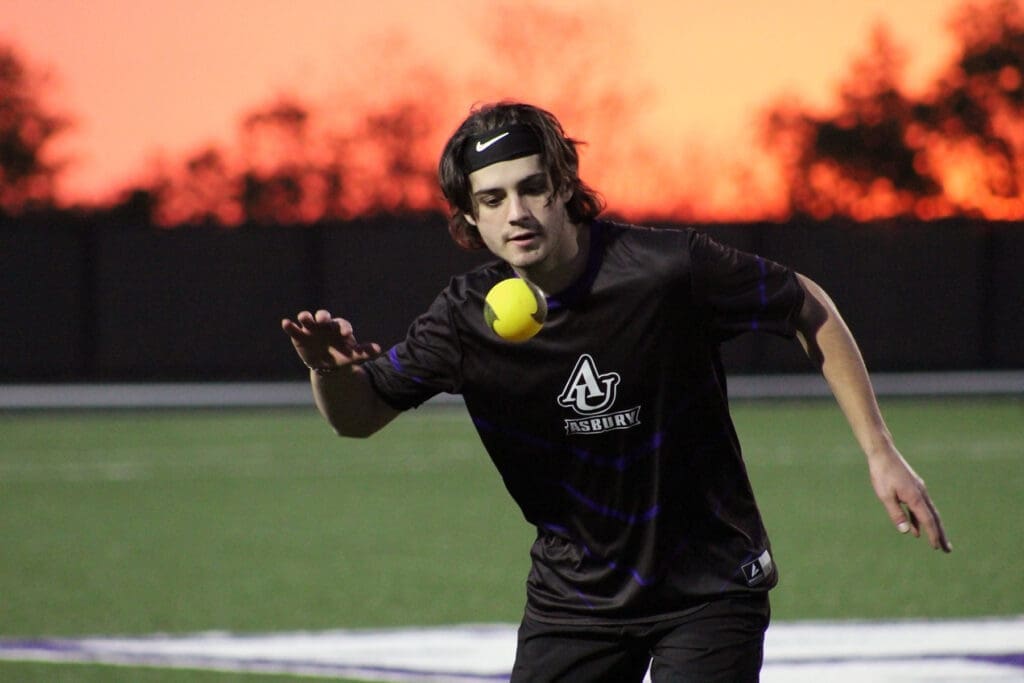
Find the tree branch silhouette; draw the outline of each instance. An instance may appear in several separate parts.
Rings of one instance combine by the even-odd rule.
[[[915,99],[904,93],[900,80],[904,56],[883,27],[875,28],[866,54],[855,62],[841,88],[835,112],[821,117],[788,102],[769,109],[764,121],[764,142],[775,156],[786,183],[791,213],[819,218],[841,215],[863,220],[903,215],[927,219],[953,215],[974,215],[998,219],[1024,216],[1024,202],[1021,198],[1024,142],[1024,17],[1017,2],[1010,0],[964,3],[949,24],[960,46],[957,58],[940,73],[925,96]]]
[[[47,81],[46,77],[33,71],[12,47],[0,44],[0,213],[17,214],[30,209],[55,207],[56,180],[64,166],[63,162],[52,159],[51,150],[53,142],[71,126],[70,118],[49,110],[42,103],[42,91]]]

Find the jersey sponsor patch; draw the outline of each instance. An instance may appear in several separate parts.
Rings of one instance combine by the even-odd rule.
[[[559,405],[572,410],[584,417],[565,419],[566,434],[593,434],[630,428],[640,424],[639,416],[640,406],[618,411],[611,411],[616,399],[617,389],[621,378],[617,372],[600,373],[592,356],[583,353],[578,359],[567,381],[557,399]]]
[[[769,551],[765,550],[759,557],[752,561],[742,565],[742,569],[745,579],[749,586],[754,586],[760,584],[769,576],[773,570],[773,562]]]

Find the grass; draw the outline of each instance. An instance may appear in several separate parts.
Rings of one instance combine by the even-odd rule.
[[[883,408],[902,453],[925,480],[956,551],[949,557],[931,549],[925,542],[896,534],[870,486],[864,461],[837,409],[829,402],[789,406],[749,405],[737,412],[738,429],[746,443],[750,471],[781,567],[782,582],[773,595],[773,615],[780,619],[833,618],[959,617],[1024,613],[1024,599],[1011,564],[1023,549],[1019,519],[1024,507],[1020,494],[1024,486],[1024,401],[931,400],[890,402]]]
[[[403,417],[372,440],[338,440],[312,410],[67,412],[0,414],[0,637],[214,631],[255,632],[519,620],[532,533],[509,498],[460,408],[426,408]],[[774,619],[956,617],[1024,613],[1016,565],[1022,549],[1019,526],[1024,486],[1024,401],[1008,400],[892,401],[883,406],[902,451],[928,483],[957,551],[947,557],[895,532],[871,490],[862,458],[837,408],[830,401],[738,403],[734,412],[750,472],[782,572],[782,582],[772,595]],[[0,680],[273,682],[295,678],[78,665],[0,663]]]
[[[51,634],[181,632],[217,628],[250,631],[452,622],[485,613],[499,619],[515,619],[522,599],[515,585],[506,585],[505,574],[516,564],[520,583],[525,574],[527,531],[479,453],[479,444],[454,411],[436,411],[399,422],[377,441],[340,441],[314,414],[291,412],[94,414],[8,418],[2,424],[6,444],[2,461],[0,533],[7,547],[19,549],[0,561],[6,632]],[[430,607],[421,613],[409,609],[426,597]],[[466,585],[481,589],[466,595]]]

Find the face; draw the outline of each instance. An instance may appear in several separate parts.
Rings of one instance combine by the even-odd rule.
[[[491,164],[468,175],[477,216],[465,215],[466,219],[477,228],[483,241],[490,251],[513,266],[517,271],[536,282],[572,263],[578,254],[577,228],[569,219],[566,209],[571,190],[554,191],[548,174],[541,166],[540,154]]]

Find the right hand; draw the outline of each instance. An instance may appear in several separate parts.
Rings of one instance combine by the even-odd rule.
[[[334,317],[326,310],[320,309],[314,315],[308,311],[301,311],[294,322],[286,318],[281,321],[282,330],[288,334],[297,353],[307,367],[323,369],[348,366],[372,359],[381,353],[381,347],[376,343],[362,344],[355,339],[352,326],[347,320]]]
[[[924,483],[895,448],[891,447],[873,455],[869,463],[871,480],[877,496],[886,508],[899,533],[911,533],[915,537],[920,537],[923,529],[932,547],[950,553],[953,547],[945,531],[939,514],[928,493]]]

